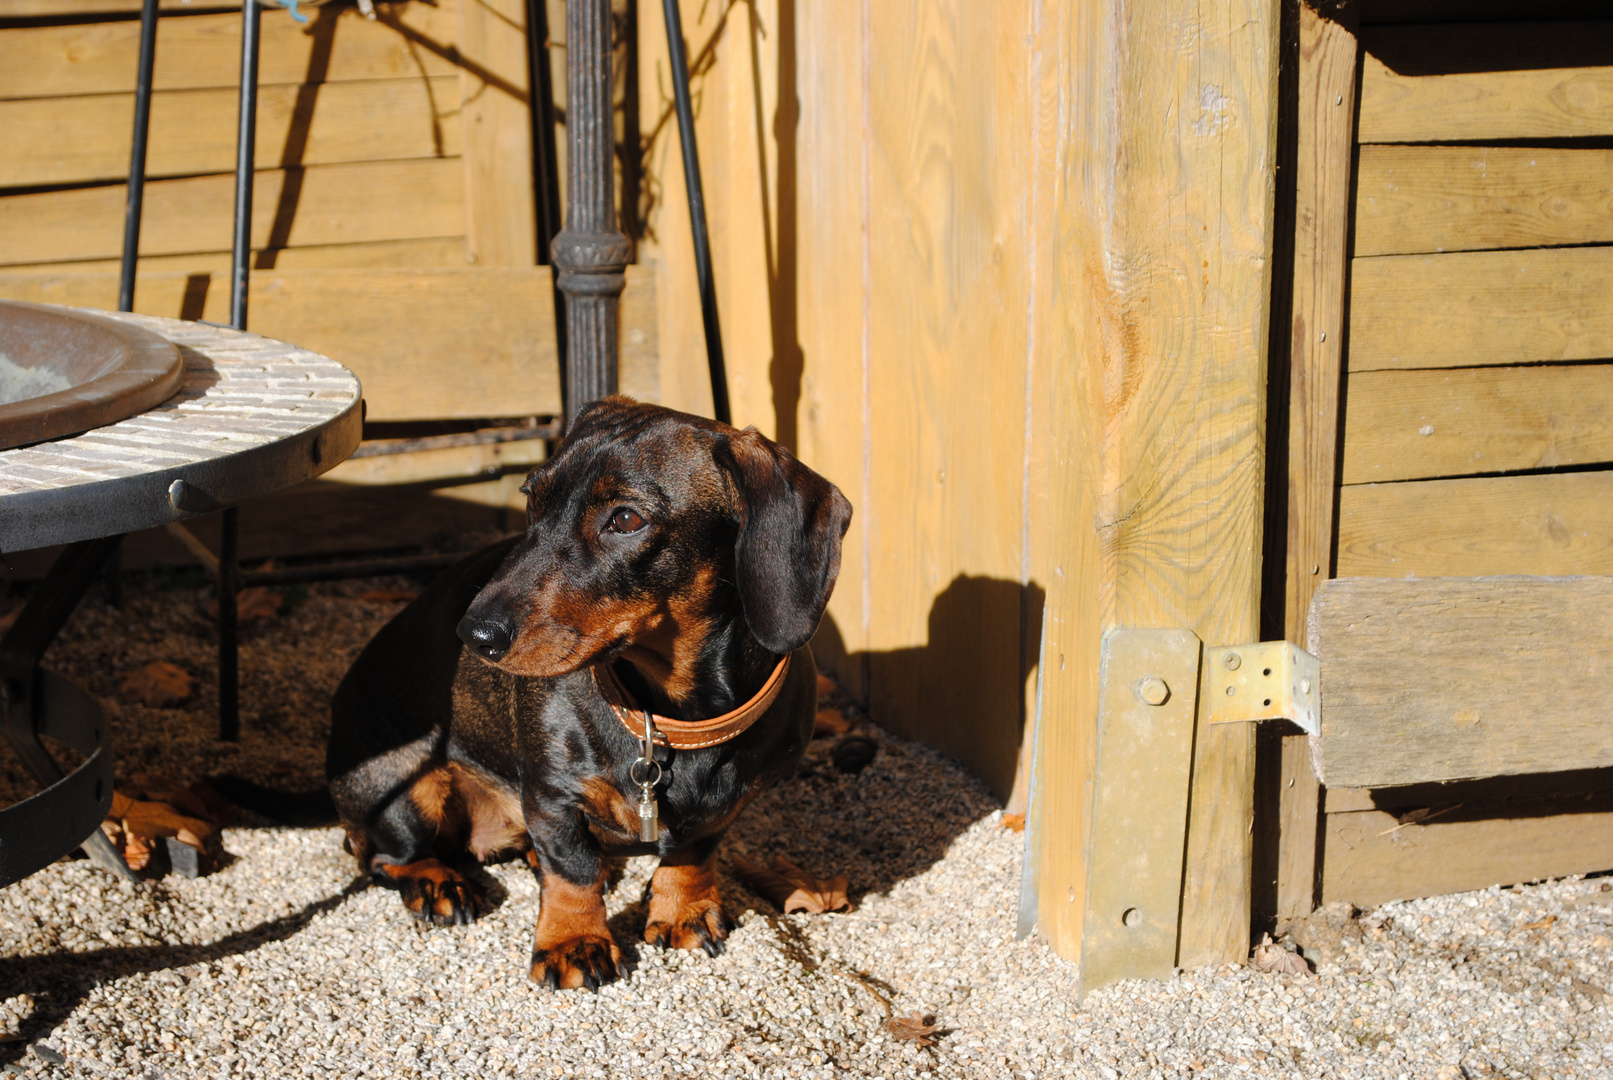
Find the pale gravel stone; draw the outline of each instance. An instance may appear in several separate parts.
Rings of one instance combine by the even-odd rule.
[[[730,879],[725,892],[741,923],[725,955],[641,952],[632,977],[593,994],[542,991],[524,977],[538,893],[530,874],[517,863],[489,868],[505,898],[491,915],[470,928],[423,930],[389,892],[359,886],[336,829],[231,828],[224,841],[234,860],[211,878],[123,884],[79,861],[61,863],[0,892],[0,1037],[40,1043],[0,1042],[0,1059],[38,1077],[794,1077],[988,1078],[1069,1077],[1591,1078],[1613,1076],[1612,894],[1597,877],[1392,904],[1361,914],[1363,933],[1313,977],[1267,975],[1239,966],[1105,988],[1077,1007],[1074,968],[1037,940],[1014,941],[1022,836],[1005,830],[984,788],[939,754],[880,732],[881,753],[860,777],[840,776],[817,745],[800,775],[756,802],[737,824],[724,855],[785,852],[811,868],[850,874],[861,903],[849,916],[782,916]],[[297,609],[245,637],[243,741],[237,748],[215,743],[210,688],[184,711],[112,705],[123,774],[157,767],[186,778],[226,767],[294,789],[317,781],[328,697],[353,654],[397,606],[357,599],[395,581],[319,585]],[[122,615],[87,602],[50,659],[109,699],[122,672],[153,659],[172,659],[210,680],[211,638],[198,587],[158,589],[133,587]],[[643,925],[640,896],[653,864],[637,859],[607,898],[618,940],[633,942]],[[878,990],[899,1014],[933,1014],[949,1031],[928,1051],[889,1037]]]

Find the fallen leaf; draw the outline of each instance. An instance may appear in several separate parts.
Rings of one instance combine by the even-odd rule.
[[[826,696],[831,694],[837,689],[837,685],[832,679],[825,675],[820,673],[817,678],[817,692],[820,697]]]
[[[0,615],[0,635],[3,635],[15,622],[22,610],[22,606],[20,605]]]
[[[109,817],[102,823],[102,830],[119,850],[128,866],[135,871],[147,869],[157,849],[170,837],[197,851],[195,863],[187,873],[193,874],[198,866],[204,871],[215,866],[222,851],[219,842],[217,821],[206,812],[206,801],[198,793],[160,777],[141,776],[135,782],[171,788],[165,800],[135,798],[129,790],[114,790]],[[184,804],[186,810],[202,812],[198,814],[180,812],[169,799]]]
[[[812,738],[844,735],[850,728],[850,723],[838,709],[819,709],[816,715]]]
[[[735,873],[743,882],[767,898],[787,914],[802,911],[814,914],[851,910],[851,906],[847,896],[848,878],[843,875],[827,879],[818,878],[782,856],[774,856],[770,867],[762,867],[736,855],[733,861]]]
[[[942,1032],[942,1027],[927,1021],[933,1021],[934,1017],[924,1017],[916,1014],[908,1017],[888,1017],[882,1024],[883,1028],[897,1039],[913,1041],[921,1047],[927,1048],[933,1045],[937,1034]]]
[[[1002,815],[1001,822],[1002,827],[1011,831],[1018,832],[1023,832],[1025,825],[1025,813],[1020,813],[1008,814],[1006,813]]]
[[[369,591],[361,595],[357,599],[362,602],[385,603],[395,603],[412,601],[418,597],[418,593],[410,590],[393,590],[379,589]]]
[[[1303,957],[1272,942],[1269,935],[1263,935],[1261,943],[1254,948],[1251,959],[1252,966],[1258,971],[1298,975],[1310,975],[1310,969]]]
[[[1522,924],[1521,929],[1536,930],[1548,928],[1557,921],[1557,916],[1553,915],[1548,915],[1542,919],[1534,922]]]
[[[189,699],[194,691],[196,680],[192,675],[177,665],[166,661],[155,661],[126,673],[119,683],[119,692],[126,699],[151,708],[169,707],[180,704]]]

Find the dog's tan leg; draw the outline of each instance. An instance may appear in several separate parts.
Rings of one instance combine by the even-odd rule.
[[[532,981],[545,982],[553,989],[587,988],[593,991],[612,978],[625,974],[620,953],[606,922],[602,879],[589,885],[576,885],[551,872],[543,872],[540,879],[541,899],[530,973]]]
[[[702,948],[713,956],[720,955],[733,924],[724,911],[719,893],[715,868],[716,844],[703,852],[698,849],[675,853],[664,859],[653,875],[651,886],[651,899],[644,937],[647,943],[680,949]]]

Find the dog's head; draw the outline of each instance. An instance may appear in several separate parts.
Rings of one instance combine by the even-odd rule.
[[[839,489],[760,434],[615,396],[591,405],[580,414],[554,457],[528,477],[528,531],[473,602],[459,625],[459,636],[481,657],[516,675],[563,675],[622,649],[646,650],[664,658],[673,676],[724,615],[741,609],[750,632],[767,650],[780,655],[806,644],[817,628],[838,573],[842,539],[853,511]]]

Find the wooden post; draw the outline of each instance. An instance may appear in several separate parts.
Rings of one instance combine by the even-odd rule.
[[[567,6],[567,69],[568,198],[565,227],[552,244],[552,259],[560,271],[558,283],[566,298],[567,352],[565,367],[565,411],[568,424],[587,403],[617,391],[618,310],[632,247],[617,227],[613,175],[614,158],[611,80],[611,17],[609,0],[572,0]]]
[[[1263,496],[1265,359],[1269,308],[1279,0],[1239,0],[1207,7],[1180,0],[1123,0],[1109,5],[1072,4],[1062,16],[1070,99],[1106,104],[1070,112],[1059,186],[1053,306],[1059,343],[1049,396],[1061,413],[1051,432],[1051,547],[1037,800],[1040,928],[1061,955],[1074,956],[1081,939],[1101,642],[1110,628],[1183,628],[1213,645],[1249,642],[1257,636]],[[1253,743],[1251,725],[1219,725],[1197,734],[1178,963],[1187,967],[1246,957],[1250,898]]]
[[[1300,0],[1294,277],[1292,311],[1286,594],[1285,619],[1288,639],[1303,643],[1310,601],[1319,583],[1332,575],[1332,546],[1347,283],[1351,174],[1356,112],[1357,4],[1332,0]],[[1283,737],[1278,823],[1277,913],[1280,918],[1306,915],[1314,908],[1321,790],[1310,764],[1308,738],[1295,735]]]

